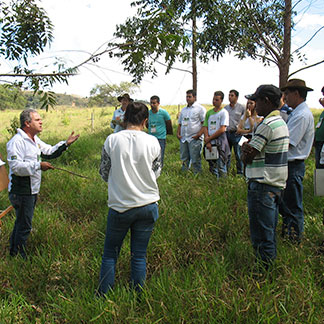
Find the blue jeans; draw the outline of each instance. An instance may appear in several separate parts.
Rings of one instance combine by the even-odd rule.
[[[295,161],[293,162],[288,162],[288,177],[285,190],[284,189],[283,194],[282,201],[280,205],[279,211],[283,218],[282,236],[288,235],[289,239],[297,241],[300,241],[304,230],[304,224],[303,201],[303,180],[305,172],[305,165],[304,161]]]
[[[268,264],[276,258],[276,229],[278,218],[278,209],[281,192],[280,188],[252,181],[248,186],[248,207],[250,230],[250,235],[252,243],[257,259],[261,260],[263,263]]]
[[[164,160],[164,156],[166,144],[166,139],[158,139],[160,145],[161,151],[161,162],[163,168]]]
[[[216,159],[218,160],[208,160],[209,166],[209,171],[217,177],[218,180],[221,177],[226,177],[227,173],[226,165],[222,159],[220,158]]]
[[[37,194],[31,195],[20,195],[9,193],[9,199],[12,205],[15,209],[16,214],[16,218],[14,226],[12,233],[10,237],[10,255],[14,256],[19,253],[24,258],[26,258],[26,242],[32,228],[32,221],[34,210],[36,204],[37,198]]]
[[[115,273],[115,269],[120,250],[124,239],[129,229],[131,230],[131,285],[137,290],[141,290],[145,281],[146,273],[146,252],[150,237],[153,230],[154,224],[158,217],[158,208],[156,202],[145,206],[133,208],[123,213],[120,213],[110,208],[108,214],[107,227],[100,274],[99,293],[102,295],[107,293],[108,289],[112,289],[114,285]]]
[[[234,151],[236,160],[236,164],[237,174],[243,174],[243,164],[240,157],[241,155],[241,150],[239,144],[238,144],[241,138],[241,135],[237,135],[235,132],[231,133],[227,131],[226,132],[227,138],[229,145],[230,149],[230,153],[232,151],[232,147],[234,147]],[[230,170],[231,158],[232,153],[229,157],[227,164],[227,171],[229,171]]]
[[[183,164],[182,165],[182,171],[187,171],[189,168],[191,163],[194,173],[198,173],[202,171],[201,163],[201,159],[202,141],[200,140],[192,140],[189,144],[186,140],[184,143],[180,141],[180,158]]]

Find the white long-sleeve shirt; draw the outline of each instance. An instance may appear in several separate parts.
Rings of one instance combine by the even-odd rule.
[[[8,191],[14,193],[24,195],[36,194],[40,191],[41,177],[41,168],[40,164],[42,156],[50,159],[59,156],[67,147],[64,140],[53,146],[49,145],[40,140],[37,136],[34,137],[34,141],[21,129],[17,129],[17,133],[7,144],[7,157],[9,168],[9,181]]]

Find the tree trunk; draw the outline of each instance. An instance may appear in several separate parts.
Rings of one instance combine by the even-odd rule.
[[[193,0],[192,3],[192,16],[193,14],[192,23],[192,66],[193,90],[197,92],[197,52],[196,43],[197,35],[196,16],[195,5],[195,0]]]
[[[292,1],[290,0],[285,0],[284,24],[284,36],[283,51],[283,55],[279,63],[279,87],[282,87],[287,83],[288,79],[289,71],[291,56],[291,33],[292,21],[291,23],[292,15]]]

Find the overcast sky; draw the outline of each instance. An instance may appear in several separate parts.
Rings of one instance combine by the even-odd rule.
[[[43,0],[42,4],[54,24],[54,34],[55,38],[50,50],[36,60],[40,66],[46,63],[48,58],[54,57],[63,57],[68,65],[73,66],[83,61],[96,51],[108,41],[112,40],[116,24],[122,23],[136,11],[130,7],[131,0],[108,1],[104,0]],[[227,94],[230,89],[237,89],[240,93],[240,102],[245,103],[244,95],[251,93],[261,84],[270,83],[278,85],[279,74],[277,66],[263,67],[260,62],[247,59],[243,61],[238,60],[232,55],[226,55],[218,61],[198,65],[198,102],[203,103],[211,103],[213,92],[221,89],[225,94],[224,102],[228,103]],[[104,56],[98,63],[80,68],[79,75],[69,79],[69,85],[58,85],[53,88],[57,92],[89,96],[90,90],[97,84],[118,84],[122,81],[131,81],[131,77],[125,73],[119,62]],[[191,74],[174,70],[164,76],[164,68],[160,67],[158,78],[152,79],[147,75],[140,85],[140,89],[133,97],[137,99],[149,99],[151,95],[155,94],[160,96],[162,104],[185,104],[185,91],[192,87]],[[316,30],[324,24],[324,11],[323,0],[304,0],[302,5],[313,4],[304,16],[298,16],[296,29],[293,33],[292,48],[294,49],[305,43],[312,34]],[[320,90],[324,85],[324,64],[318,66],[297,74],[293,77],[304,79],[307,85],[315,90],[309,94],[307,101],[310,107],[319,108],[318,100],[321,95]],[[304,51],[310,63],[316,62],[324,58],[324,31],[323,29]],[[290,72],[303,66],[297,62],[292,65]],[[190,64],[181,67],[190,70]]]

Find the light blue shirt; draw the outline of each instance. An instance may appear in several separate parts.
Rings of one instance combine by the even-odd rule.
[[[206,113],[206,109],[201,105],[195,102],[191,107],[187,106],[182,109],[179,117],[178,122],[181,126],[181,142],[184,142],[183,143],[187,141],[189,143],[193,140],[192,136],[195,136],[200,130],[204,121]]]
[[[112,120],[116,120],[123,121],[125,112],[126,110],[124,111],[120,108],[118,108],[118,109],[114,111]],[[110,126],[113,130],[114,128],[114,133],[116,133],[124,129],[123,127],[117,124],[115,126],[111,121]]]
[[[306,103],[307,102],[301,102],[290,114],[287,123],[288,128],[289,132],[289,142],[288,161],[301,160],[305,160],[309,156],[313,144],[314,134],[314,121],[313,116],[311,112]]]

